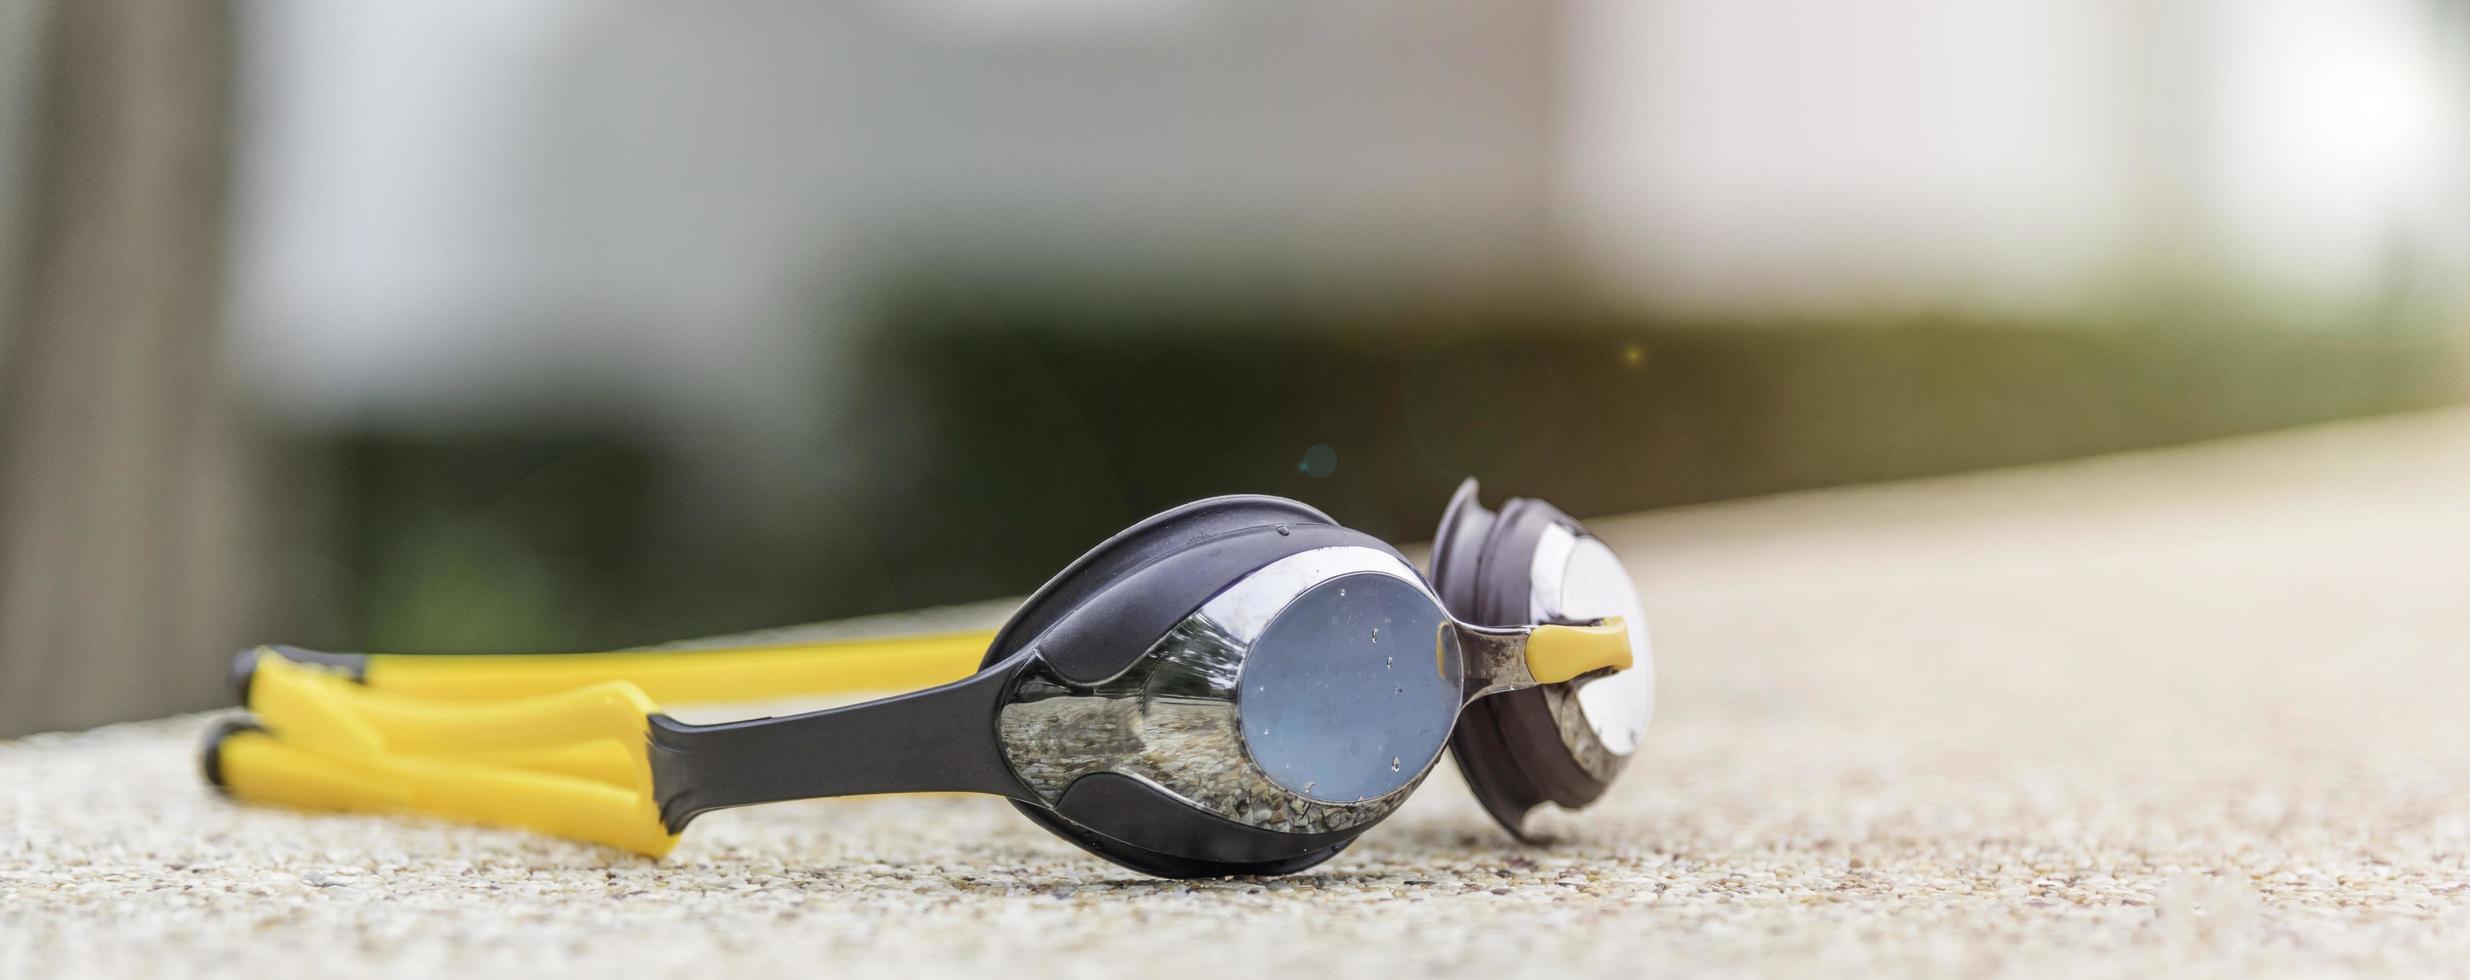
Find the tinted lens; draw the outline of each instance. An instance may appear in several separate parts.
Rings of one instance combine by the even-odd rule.
[[[1616,616],[1624,618],[1633,648],[1633,668],[1583,685],[1576,696],[1587,722],[1605,748],[1618,755],[1632,754],[1651,718],[1655,692],[1655,672],[1649,633],[1636,588],[1623,565],[1607,545],[1592,537],[1577,537],[1565,553],[1555,554],[1553,549],[1538,549],[1537,562],[1564,561],[1558,576],[1543,574],[1548,569],[1536,568],[1535,583],[1560,582],[1559,597],[1537,596],[1538,614],[1562,621],[1577,622]]]
[[[1266,626],[1244,661],[1238,703],[1243,735],[1255,763],[1285,789],[1322,802],[1350,803],[1379,797],[1414,783],[1430,766],[1445,746],[1462,701],[1463,657],[1444,612],[1432,598],[1405,580],[1382,574],[1354,574],[1323,581],[1290,603]]]

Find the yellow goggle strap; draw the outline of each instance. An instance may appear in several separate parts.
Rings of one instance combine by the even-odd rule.
[[[406,695],[361,685],[323,668],[272,656],[258,664],[247,704],[274,733],[327,755],[354,757],[390,753],[441,756],[550,754],[565,747],[606,740],[630,747],[639,760],[655,706],[640,690],[625,682],[600,683],[548,695],[501,701],[449,701]]]
[[[1014,678],[1031,660],[1025,655],[960,681],[926,690],[825,711],[721,725],[689,725],[668,718],[633,686],[615,681],[541,697],[495,702],[456,702],[376,690],[326,667],[270,656],[257,665],[249,704],[281,746],[333,764],[323,785],[385,788],[390,777],[432,778],[383,796],[357,791],[319,797],[330,807],[423,811],[557,831],[543,815],[592,785],[631,801],[627,812],[667,836],[708,810],[790,799],[902,792],[981,792],[1027,798],[995,736],[997,710]],[[293,803],[302,798],[295,782],[238,787],[227,771],[225,785],[243,798]],[[601,841],[653,839],[641,825],[618,834],[605,808],[575,835]],[[450,801],[477,779],[505,798],[489,811]],[[307,760],[292,759],[286,771],[307,779]],[[209,775],[228,750],[210,747]]]
[[[1633,649],[1626,625],[1620,617],[1610,617],[1591,625],[1537,625],[1528,636],[1525,651],[1526,667],[1537,683],[1547,684],[1567,681],[1590,673],[1625,670],[1633,666]]]
[[[247,725],[227,725],[210,735],[206,763],[208,778],[238,799],[318,810],[426,815],[468,822],[528,829],[556,836],[609,845],[657,858],[670,852],[678,837],[663,826],[649,788],[631,789],[590,778],[401,754],[383,754],[344,759],[316,752]]]
[[[208,774],[239,799],[325,809],[424,814],[541,831],[659,856],[675,844],[675,834],[663,823],[647,751],[652,704],[636,688],[617,682],[594,685],[554,695],[500,702],[449,702],[373,690],[323,668],[278,658],[260,664],[249,693],[261,726],[221,732],[209,747]]]
[[[961,632],[786,645],[654,651],[496,655],[332,654],[281,646],[262,646],[243,651],[234,660],[235,683],[245,690],[258,662],[271,657],[323,664],[378,689],[442,699],[472,700],[535,696],[611,681],[630,682],[659,703],[751,701],[826,694],[918,689],[972,675],[993,638],[992,632]]]
[[[646,763],[626,745],[612,739],[541,749],[486,750],[455,756],[456,760],[503,768],[527,770],[592,780],[630,788],[646,769]]]
[[[1477,627],[1460,624],[1443,628],[1456,630],[1466,662],[1466,697],[1471,700],[1492,694],[1548,684],[1574,681],[1632,667],[1633,655],[1626,625],[1618,616],[1594,624],[1578,625],[1547,624],[1512,628]],[[1436,666],[1447,656],[1448,647],[1435,641]]]

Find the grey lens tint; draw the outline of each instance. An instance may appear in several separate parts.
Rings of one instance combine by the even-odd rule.
[[[1393,575],[1353,574],[1324,581],[1289,603],[1265,628],[1245,659],[1237,702],[1244,740],[1256,764],[1283,788],[1319,802],[1350,803],[1376,798],[1413,784],[1442,752],[1462,702],[1463,658],[1445,613],[1429,595]]]

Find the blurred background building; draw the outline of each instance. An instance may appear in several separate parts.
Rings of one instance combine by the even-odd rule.
[[[0,714],[0,733],[75,726],[216,704],[223,657],[254,638],[354,649],[470,651],[619,645],[1024,592],[1104,535],[1156,509],[1215,492],[1279,492],[1398,541],[1422,540],[1459,477],[1587,514],[2104,452],[2441,403],[2463,395],[2470,322],[2470,0],[1936,0],[1482,3],[1171,0],[894,0],[864,4],[263,0],[204,6],[6,1],[0,3]]]

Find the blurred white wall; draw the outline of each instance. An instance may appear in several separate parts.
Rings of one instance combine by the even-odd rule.
[[[2098,290],[2151,275],[2154,264],[2339,303],[2380,295],[2399,277],[2450,284],[2455,300],[2470,272],[2470,159],[2465,158],[2464,6],[2423,0],[2071,0],[1657,3],[1576,0],[1569,11],[1563,209],[1595,274],[1617,291],[1649,303],[1720,308],[1969,305],[2064,311]]]
[[[243,364],[278,406],[311,419],[482,424],[508,402],[537,400],[540,378],[563,379],[556,407],[734,431],[794,432],[830,385],[833,328],[862,317],[863,285],[908,263],[1028,276],[1242,265],[1335,283],[1383,279],[1469,288],[1533,264],[1542,247],[1551,156],[1549,50],[1554,28],[1543,8],[1488,3],[967,0],[851,5],[737,4],[718,11],[648,3],[509,5],[476,0],[413,5],[315,0],[256,0],[248,13],[234,311]]]
[[[1612,295],[1652,307],[1760,313],[1903,307],[2071,312],[2126,284],[2186,277],[2339,306],[2405,290],[2459,302],[2470,273],[2463,4],[2455,0],[2004,0],[1452,3],[1187,0],[927,0],[840,5],[323,0],[253,0],[244,7],[232,314],[243,376],[274,405],[307,420],[484,426],[507,406],[636,419],[696,438],[793,438],[830,409],[836,329],[860,323],[875,276],[920,265],[989,276],[1130,278],[1228,266],[1315,288],[1426,291],[1512,287],[1569,258]]]
[[[2318,0],[2212,0],[2219,25],[2204,47],[2211,112],[2202,122],[2207,151],[2196,190],[2235,260],[2263,281],[2328,296],[2353,296],[2385,289],[2394,275],[2441,273],[2458,284],[2470,259],[2470,109],[2470,65],[2470,6],[2398,0],[2335,3]],[[2396,268],[2414,254],[2431,264],[2425,269]]]
[[[1826,308],[1853,302],[2066,302],[2090,287],[2095,268],[2133,231],[2135,48],[2117,8],[2063,0],[1871,0],[1847,4],[1768,0],[1682,4],[1585,0],[1571,7],[1565,210],[1594,272],[1618,293],[1658,304],[1723,307],[1747,303]]]

